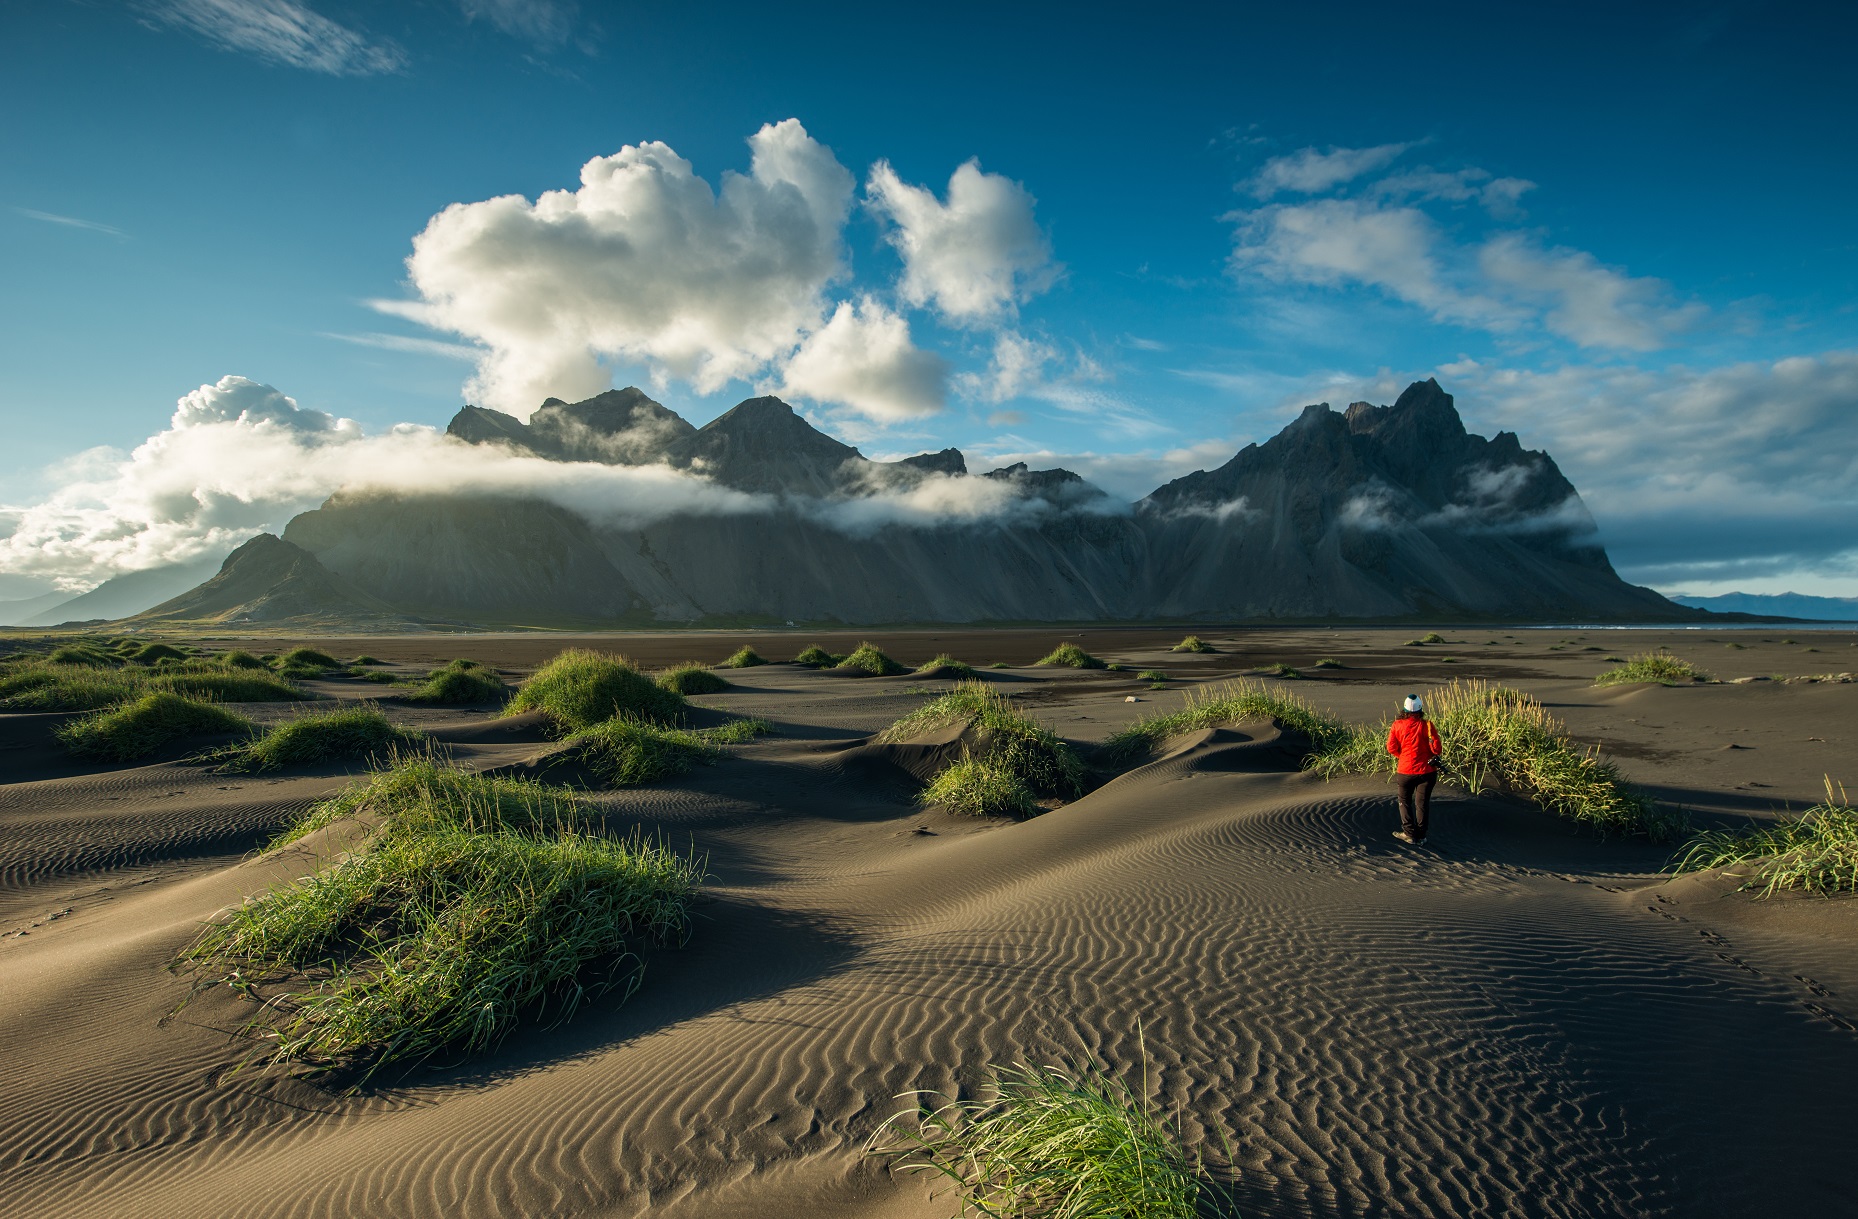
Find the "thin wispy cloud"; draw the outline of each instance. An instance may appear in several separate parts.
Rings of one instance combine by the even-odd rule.
[[[337,76],[362,76],[397,72],[406,66],[407,54],[392,40],[371,38],[289,0],[163,0],[148,7],[156,21],[192,32],[224,50],[253,55],[261,60]]]
[[[439,357],[473,364],[484,356],[484,349],[470,345],[415,337],[376,332],[353,334],[321,331],[321,337],[361,346],[393,351]]]
[[[120,228],[94,221],[26,208],[16,206],[15,213],[26,218],[46,223],[101,233],[125,239],[129,235]]]
[[[546,49],[561,47],[574,32],[578,17],[578,5],[570,0],[459,0],[459,5],[468,21],[486,20],[504,33]]]

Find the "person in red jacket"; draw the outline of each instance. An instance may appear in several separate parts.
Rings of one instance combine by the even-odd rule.
[[[1404,842],[1416,845],[1423,842],[1428,830],[1430,796],[1437,779],[1437,761],[1442,751],[1442,743],[1437,730],[1425,717],[1423,701],[1418,694],[1406,696],[1403,712],[1392,723],[1386,749],[1396,757],[1396,781],[1402,826],[1393,836]]]

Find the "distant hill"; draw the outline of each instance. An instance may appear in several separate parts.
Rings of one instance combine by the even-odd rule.
[[[71,593],[53,591],[28,598],[0,601],[0,626],[9,626],[28,621],[43,612],[73,599]]]
[[[139,613],[190,589],[212,576],[219,567],[223,556],[211,555],[185,563],[165,565],[112,577],[85,594],[62,598],[32,615],[18,619],[19,626],[54,626],[65,622],[123,618]]]
[[[1858,621],[1858,598],[1838,598],[1793,593],[1777,594],[1752,594],[1734,592],[1715,596],[1674,595],[1671,599],[1674,603],[1720,613],[1735,613],[1832,621]]]
[[[131,618],[136,623],[193,623],[254,624],[403,626],[409,622],[405,614],[324,568],[315,556],[271,534],[260,534],[230,553],[216,575],[199,586]]]

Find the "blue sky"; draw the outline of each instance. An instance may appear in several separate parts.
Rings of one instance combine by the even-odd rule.
[[[327,487],[194,488],[161,439],[182,396],[238,375],[377,436],[398,424],[442,426],[465,397],[522,411],[548,393],[636,383],[699,424],[755,391],[776,391],[875,457],[959,444],[973,459],[1065,464],[1130,497],[1272,434],[1309,401],[1390,400],[1408,380],[1438,375],[1476,431],[1508,428],[1555,455],[1586,496],[1623,574],[1665,590],[1858,593],[1858,148],[1848,52],[1857,23],[1831,6],[1605,5],[1494,15],[1490,6],[1019,6],[804,6],[642,6],[479,0],[366,5],[320,0],[43,1],[0,11],[0,414],[9,440],[0,468],[0,599],[54,580],[71,587],[187,550],[182,530],[145,528],[175,494],[246,504],[209,533],[274,525]],[[583,164],[610,157],[603,186],[560,196],[548,221],[532,202],[580,187]],[[658,217],[650,232],[612,219],[613,192]]]

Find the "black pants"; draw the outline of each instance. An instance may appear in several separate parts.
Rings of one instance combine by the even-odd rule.
[[[1434,773],[1421,775],[1401,774],[1396,775],[1399,806],[1403,832],[1417,840],[1424,840],[1428,829],[1430,797],[1438,776]]]

